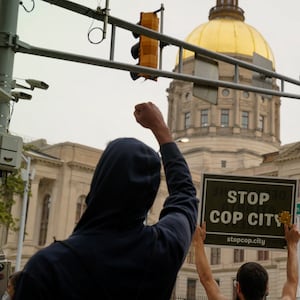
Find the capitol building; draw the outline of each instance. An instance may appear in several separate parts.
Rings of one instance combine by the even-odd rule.
[[[217,91],[217,104],[212,104],[194,95],[193,84],[185,81],[172,80],[167,90],[168,112],[168,124],[175,140],[185,137],[189,139],[188,143],[177,143],[190,167],[199,198],[201,198],[202,175],[206,173],[246,176],[257,176],[300,179],[300,142],[282,145],[280,137],[280,112],[281,100],[279,96],[272,96],[246,91],[220,87]],[[59,240],[66,238],[72,231],[85,208],[85,198],[88,194],[93,173],[102,151],[88,146],[69,142],[50,145],[44,139],[31,142],[25,153],[31,160],[31,166],[35,171],[35,176],[31,179],[21,262],[21,267],[37,251],[53,242],[53,237]],[[208,13],[208,20],[192,30],[186,38],[185,42],[250,63],[254,62],[258,57],[268,62],[272,71],[276,71],[276,63],[271,47],[256,28],[245,22],[245,13],[238,4],[238,0],[218,0]],[[286,276],[286,260],[287,254],[285,250],[275,251],[271,249],[258,248],[224,247],[215,245],[206,247],[206,253],[212,268],[213,275],[225,297],[235,299],[234,282],[237,270],[242,263],[249,261],[256,261],[263,265],[269,273],[269,299],[279,299]],[[201,300],[207,299],[196,271],[192,246],[177,277],[173,292],[172,299]],[[2,228],[0,237],[3,251],[7,259],[11,260],[13,269],[17,256],[18,232]],[[163,181],[156,199],[147,219],[148,225],[156,222],[168,191],[162,175]],[[218,66],[219,80],[233,82],[236,75],[233,65],[219,61]],[[195,66],[194,52],[183,50],[183,73],[193,75]],[[238,82],[245,85],[255,85],[252,71],[243,69],[238,75]],[[17,197],[11,213],[17,218],[21,215],[22,197]],[[270,88],[279,91],[276,79],[271,79]],[[177,63],[173,70],[180,68]]]

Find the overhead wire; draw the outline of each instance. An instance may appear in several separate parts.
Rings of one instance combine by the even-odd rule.
[[[35,0],[31,0],[32,4],[32,5],[31,9],[29,9],[24,5],[23,1],[20,1],[19,3],[23,8],[27,13],[28,11],[28,13],[33,11],[35,7]]]

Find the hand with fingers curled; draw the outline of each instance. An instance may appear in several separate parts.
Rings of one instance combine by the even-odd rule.
[[[134,113],[135,118],[138,123],[145,128],[149,128],[153,133],[157,140],[160,145],[173,141],[170,131],[165,121],[161,112],[157,106],[153,103],[149,101],[150,102],[144,102],[136,105]]]

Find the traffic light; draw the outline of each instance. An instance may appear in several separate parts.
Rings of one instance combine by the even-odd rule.
[[[139,42],[134,45],[131,49],[131,53],[134,59],[138,59],[138,65],[145,67],[148,67],[156,69],[158,64],[158,47],[159,43],[158,40],[143,35],[139,35],[134,33],[133,34],[135,38],[139,38]],[[159,19],[155,12],[150,12],[144,13],[143,11],[140,15],[140,21],[138,24],[145,27],[153,30],[158,32],[159,23]],[[134,81],[140,77],[144,77],[146,79],[156,80],[156,77],[143,73],[130,72],[131,77]]]

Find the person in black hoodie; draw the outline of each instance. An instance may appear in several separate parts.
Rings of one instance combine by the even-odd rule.
[[[18,287],[15,300],[25,299],[38,300],[64,300],[95,299],[108,300],[112,299],[169,300],[179,270],[187,254],[197,222],[198,201],[188,166],[174,141],[158,107],[152,101],[136,105],[134,113],[137,122],[152,131],[160,146],[160,155],[151,148],[135,138],[117,138],[108,144],[97,165],[86,200],[87,208],[70,236],[65,241],[57,241],[44,248],[31,257],[25,266]],[[163,165],[169,194],[165,201],[157,223],[153,225],[145,224],[146,217],[156,197],[161,179],[161,159]]]

